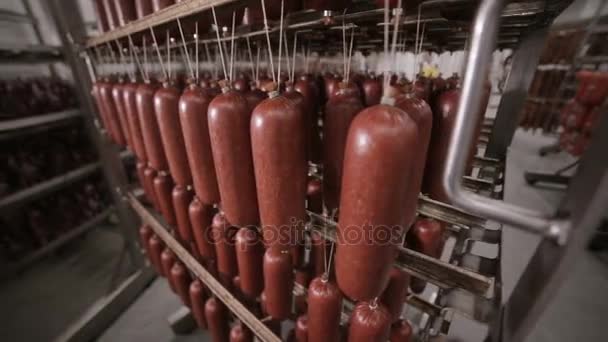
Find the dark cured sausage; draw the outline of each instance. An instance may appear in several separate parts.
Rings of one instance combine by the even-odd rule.
[[[339,332],[342,304],[342,295],[336,285],[330,282],[326,278],[320,277],[316,277],[310,284],[308,290],[308,309],[307,313],[308,319],[308,336],[311,341],[327,342],[339,340]]]
[[[154,110],[154,96],[157,86],[150,83],[144,83],[139,85],[136,92],[136,97],[137,111],[143,137],[144,145],[149,164],[157,171],[168,171],[168,166],[167,161],[162,144],[160,133]]]
[[[115,5],[118,22],[119,26],[123,26],[132,21],[136,19],[135,3],[131,0],[127,1],[123,0],[113,0]]]
[[[265,307],[268,314],[273,318],[277,320],[283,320],[289,318],[291,313],[292,301],[293,273],[291,257],[288,251],[283,250],[278,246],[267,249],[264,258],[263,270],[265,287],[264,292],[266,296]]]
[[[391,326],[390,337],[389,342],[410,342],[412,338],[412,328],[407,320],[400,320]]]
[[[214,214],[214,210],[212,206],[204,204],[195,196],[190,204],[188,211],[193,234],[197,249],[202,258],[208,260],[217,258],[216,257],[214,242],[212,239],[211,225]]]
[[[154,189],[160,210],[168,225],[172,226],[176,226],[176,218],[175,209],[173,204],[173,200],[172,193],[174,186],[173,180],[172,180],[170,175],[165,172],[159,172],[154,180]]]
[[[135,7],[137,18],[138,19],[140,19],[152,13],[153,11],[152,4],[151,0],[135,0]]]
[[[157,176],[157,172],[153,169],[147,166],[144,172],[144,180],[145,184],[144,189],[148,198],[153,205],[155,209],[160,210],[159,203],[156,194],[154,184],[154,180]]]
[[[238,267],[234,242],[234,230],[230,225],[222,213],[219,213],[214,216],[211,227],[213,239],[215,246],[218,264],[218,269],[220,276],[220,278],[225,286],[231,287],[233,277],[238,274]]]
[[[191,282],[189,289],[191,308],[194,317],[196,321],[199,328],[205,330],[207,329],[207,322],[205,316],[205,303],[207,299],[207,296],[200,280],[196,279]]]
[[[229,342],[229,331],[228,320],[229,318],[227,309],[224,304],[214,297],[208,299],[205,305],[205,316],[212,339],[213,342]]]
[[[143,162],[147,162],[147,155],[145,150],[142,129],[140,124],[136,101],[136,93],[138,85],[137,83],[126,83],[123,87],[123,99],[128,126],[131,137],[132,149],[139,160]]]
[[[408,192],[410,166],[415,162],[415,152],[417,147],[418,135],[416,124],[400,109],[386,105],[378,105],[364,110],[355,117],[349,130],[345,153],[335,266],[338,285],[344,294],[355,300],[370,300],[380,295],[388,283],[390,270],[396,256],[396,246],[401,240],[401,236],[404,232],[401,226],[405,219],[403,207],[418,194]],[[375,280],[362,282],[361,277]]]
[[[303,113],[292,101],[284,96],[277,96],[263,101],[254,109],[251,119],[251,137],[255,176],[262,229],[264,241],[267,246],[277,246],[284,249],[297,244],[301,239],[302,225],[306,218],[305,210],[307,165],[305,151],[306,140],[304,134],[305,125]]]
[[[209,129],[214,162],[223,210],[228,221],[232,224],[240,227],[250,225],[256,225],[259,221],[256,188],[251,148],[250,129],[250,112],[246,99],[238,92],[230,90],[214,98],[209,105],[208,114]]]
[[[165,272],[162,268],[161,259],[162,250],[164,249],[164,244],[158,236],[154,234],[149,240],[149,245],[151,258],[151,262],[159,275],[166,276]]]
[[[410,172],[410,182],[409,191],[420,193],[427,157],[427,152],[431,137],[433,114],[428,104],[422,100],[415,97],[410,94],[405,94],[397,97],[395,106],[401,109],[416,123],[418,130],[418,147],[416,151],[416,160],[412,165],[412,169]],[[416,214],[417,202],[417,197],[413,201],[408,202],[405,210],[406,216],[405,227],[409,227],[412,223]]]
[[[328,100],[325,107],[325,115],[323,127],[323,164],[324,168],[323,183],[323,194],[325,205],[330,213],[339,207],[339,200],[341,188],[344,156],[348,132],[351,123],[355,116],[364,108],[361,102],[359,92],[355,84],[351,82],[350,86],[340,82],[340,88],[333,97]]]
[[[144,224],[140,227],[139,232],[140,242],[141,248],[143,248],[149,260],[152,262],[151,258],[151,254],[149,246],[149,241],[153,234],[152,230],[148,225]]]
[[[176,257],[174,253],[172,252],[170,248],[166,247],[161,254],[161,266],[165,274],[171,274],[171,272],[172,268],[176,261]],[[174,281],[173,282],[173,277],[167,277],[168,282],[173,292],[177,293],[177,292]]]
[[[309,332],[308,327],[308,319],[307,315],[302,315],[300,316],[299,316],[296,322],[295,331],[295,340],[298,342],[308,342],[309,338],[308,337]],[[311,338],[310,342],[317,341]]]
[[[235,240],[236,255],[238,267],[238,272],[240,276],[240,287],[243,294],[253,299],[260,295],[264,288],[263,267],[264,251],[264,247],[257,231],[251,228],[243,227],[237,232]]]
[[[100,100],[105,111],[111,130],[110,130],[116,143],[122,146],[124,146],[126,142],[122,129],[120,125],[120,122],[115,104],[113,100],[112,93],[113,84],[108,82],[99,82],[99,88]]]
[[[410,277],[407,273],[395,267],[393,267],[390,272],[390,276],[388,284],[386,288],[383,292],[380,298],[380,302],[385,305],[390,315],[393,323],[394,322],[399,319],[401,314],[402,308],[407,296]]]
[[[106,14],[105,9],[103,4],[103,0],[94,0],[93,3],[98,22],[98,29],[99,29],[101,33],[108,31],[108,23]]]
[[[387,310],[382,305],[366,302],[359,302],[356,306],[351,315],[349,331],[348,332],[348,342],[385,342],[388,340],[390,332],[390,316]]]
[[[154,96],[154,110],[159,127],[160,135],[171,174],[176,184],[183,187],[192,184],[192,177],[188,163],[182,130],[179,117],[178,106],[180,95],[179,89],[166,83],[165,85],[156,92]]]
[[[175,0],[151,0],[152,2],[152,7],[154,12],[156,12],[166,7],[170,6],[175,3]]]
[[[443,247],[443,240],[444,224],[439,221],[432,219],[418,219],[407,236],[407,244],[413,249],[426,255],[436,258],[440,257]],[[426,286],[426,282],[418,278],[414,277],[411,281],[410,287],[413,292],[418,294],[422,292]]]
[[[241,322],[239,322],[233,326],[230,332],[230,342],[253,342],[253,334],[250,329]]]
[[[194,242],[192,230],[189,217],[189,206],[193,198],[193,192],[188,186],[188,188],[177,185],[172,191],[173,202],[179,235],[182,240],[188,244]]]
[[[205,91],[195,85],[190,85],[184,92],[180,98],[179,103],[179,114],[189,166],[192,173],[192,178],[195,192],[197,196],[203,203],[212,204],[220,202],[220,197],[210,141],[207,115],[210,98]]]
[[[366,107],[370,107],[379,104],[382,96],[382,84],[381,80],[371,76],[364,80],[362,86],[364,98],[364,102]]]
[[[191,302],[190,301],[189,288],[191,280],[192,280],[187,270],[180,261],[176,261],[171,269],[170,275],[172,278],[178,295],[184,304],[185,305],[190,306]]]

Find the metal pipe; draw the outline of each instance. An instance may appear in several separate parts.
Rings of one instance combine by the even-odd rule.
[[[568,222],[561,220],[552,220],[538,212],[502,201],[490,199],[464,190],[462,182],[468,154],[471,146],[477,122],[476,115],[480,115],[481,99],[496,42],[501,12],[505,4],[505,0],[485,0],[480,3],[473,25],[469,51],[466,62],[466,69],[454,128],[449,145],[445,168],[442,179],[444,188],[449,200],[457,206],[475,213],[516,227],[530,232],[557,239],[559,243],[564,243],[568,229]]]

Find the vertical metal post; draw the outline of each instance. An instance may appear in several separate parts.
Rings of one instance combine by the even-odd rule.
[[[523,107],[528,93],[529,88],[535,73],[542,50],[549,31],[548,27],[536,29],[536,30],[528,34],[521,42],[514,53],[512,60],[512,67],[507,79],[504,92],[498,108],[494,125],[487,147],[486,156],[499,159],[504,159],[518,124],[519,114]]]
[[[32,10],[29,0],[22,0],[22,4],[26,12],[30,19],[31,27],[33,28],[38,44],[44,45],[45,43],[42,33],[37,20]],[[49,62],[48,66],[50,74],[53,77],[57,75],[57,72],[54,64]]]
[[[545,239],[541,242],[523,273],[506,304],[504,314],[503,341],[522,341],[533,329],[544,311],[555,298],[558,290],[566,278],[571,274],[574,262],[587,252],[586,247],[606,213],[606,204],[608,200],[608,156],[605,149],[608,144],[608,116],[604,115],[595,130],[590,148],[582,157],[578,171],[571,182],[564,201],[560,206],[558,213],[565,216],[569,216],[572,228],[566,245],[560,246]]]
[[[80,55],[78,42],[84,42],[85,38],[84,24],[78,10],[78,4],[76,0],[52,0],[45,3],[58,31],[64,50],[66,61],[71,67],[74,79],[77,85],[76,90],[81,107],[85,115],[85,125],[91,139],[94,143],[100,156],[103,172],[115,203],[120,221],[120,228],[134,268],[140,268],[144,265],[143,258],[136,243],[137,237],[137,219],[126,201],[127,177],[119,155],[117,146],[113,145],[98,132],[94,124],[95,112],[95,107],[87,91],[91,88],[91,82],[84,59]]]

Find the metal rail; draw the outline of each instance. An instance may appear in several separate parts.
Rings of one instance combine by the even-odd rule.
[[[0,121],[0,134],[10,131],[17,130],[26,129],[66,120],[72,119],[81,116],[81,111],[78,109],[68,109],[60,112],[39,115],[16,119]]]

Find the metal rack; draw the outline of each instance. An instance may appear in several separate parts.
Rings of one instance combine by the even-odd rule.
[[[543,232],[545,237],[510,298],[502,298],[500,273],[501,243],[501,221],[526,225],[529,211],[514,210],[510,216],[523,215],[523,219],[506,219],[504,207],[487,198],[501,199],[504,179],[504,158],[517,124],[517,114],[521,109],[551,21],[572,1],[505,1],[483,0],[475,17],[458,20],[446,18],[440,9],[441,5],[471,6],[471,2],[463,0],[431,0],[423,2],[421,18],[429,33],[424,49],[442,51],[470,47],[464,94],[468,101],[459,109],[467,115],[462,116],[450,150],[451,159],[468,150],[470,131],[465,122],[473,123],[480,90],[473,87],[481,87],[491,52],[496,47],[514,48],[513,65],[494,121],[487,124],[482,142],[487,147],[485,157],[475,158],[476,176],[465,176],[463,184],[449,192],[458,207],[467,207],[466,211],[424,198],[419,201],[419,214],[448,223],[449,246],[440,260],[430,258],[402,247],[396,266],[433,284],[435,288],[426,297],[410,296],[408,303],[419,310],[417,317],[428,333],[445,335],[452,339],[450,327],[456,321],[464,319],[482,323],[486,329],[482,339],[496,341],[521,341],[534,325],[563,279],[570,265],[601,218],[601,205],[608,195],[608,180],[602,172],[608,167],[607,155],[600,148],[608,143],[606,135],[595,137],[591,147],[581,164],[581,170],[572,183],[566,200],[554,217],[532,220],[544,229],[548,219],[558,219],[564,226],[553,226]],[[328,13],[296,13],[286,19],[286,30],[292,32],[307,29],[305,37],[312,49],[320,50],[331,37],[328,29],[345,21],[359,26],[364,33],[357,36],[361,45],[369,49],[378,49],[382,12],[360,3],[346,14]],[[246,309],[239,306],[186,250],[172,238],[159,218],[146,208],[133,196],[128,195],[130,204],[187,266],[202,281],[263,341],[276,341],[276,337],[270,335],[258,318],[251,317]],[[99,36],[86,40],[83,49],[101,46],[152,29],[163,29],[177,19],[197,15],[213,6],[235,5],[235,0],[185,0],[163,10]],[[311,214],[311,228],[323,234],[331,241],[334,223],[326,217]],[[449,163],[445,184],[461,184],[461,163]],[[260,37],[264,31],[259,27],[240,27],[235,38]],[[492,245],[496,253],[494,257],[479,255],[475,250],[480,243]],[[403,19],[403,30],[407,30],[417,23],[417,15],[407,14]],[[462,205],[462,191],[476,191],[475,200]],[[602,132],[608,130],[608,119],[604,118],[601,125]],[[211,34],[200,38],[202,42],[215,40]],[[480,200],[487,200],[489,204],[480,208]],[[471,22],[475,23],[469,36],[468,27]],[[277,30],[274,24],[269,28],[275,35]]]

